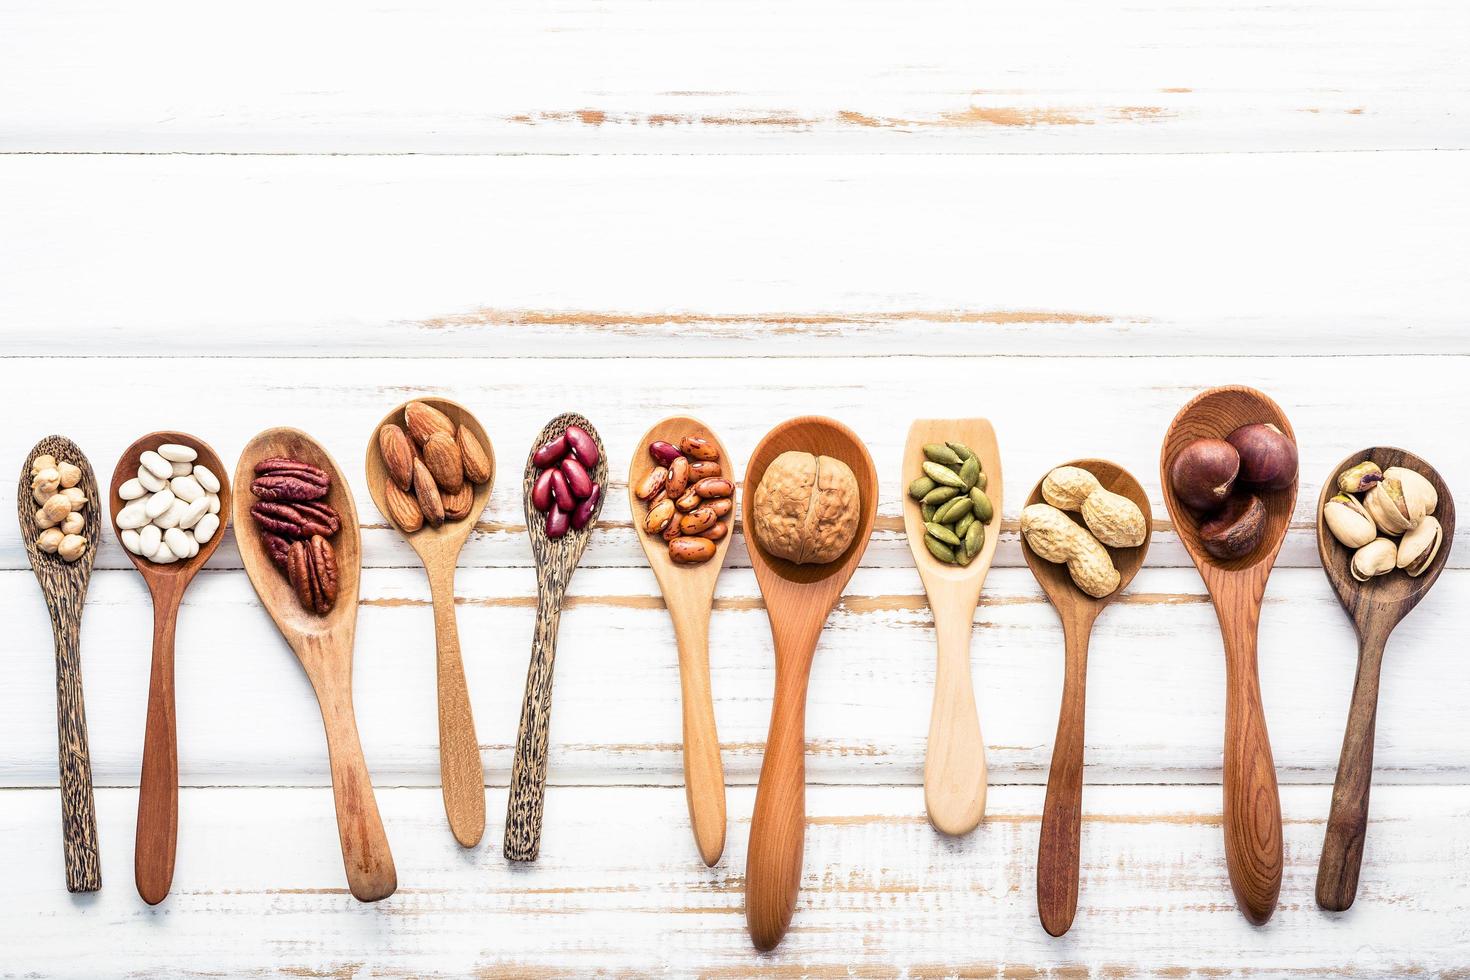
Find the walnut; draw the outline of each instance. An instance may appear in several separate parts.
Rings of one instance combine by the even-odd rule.
[[[766,470],[757,489],[753,506],[754,530],[761,545],[771,554],[801,564],[823,564],[833,561],[847,551],[855,536],[861,513],[860,493],[853,471],[839,459],[797,451],[787,451],[773,460]]]

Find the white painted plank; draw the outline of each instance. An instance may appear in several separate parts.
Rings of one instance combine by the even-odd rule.
[[[1348,914],[1322,914],[1311,897],[1329,793],[1325,787],[1288,788],[1283,792],[1285,875],[1280,908],[1268,926],[1255,930],[1236,912],[1224,867],[1218,787],[1089,787],[1084,796],[1079,914],[1073,930],[1060,941],[1047,937],[1036,920],[1034,876],[1042,788],[1000,788],[990,795],[990,819],[966,839],[943,839],[926,825],[918,798],[903,789],[812,789],[802,890],[791,933],[774,955],[755,955],[743,926],[743,872],[753,790],[731,792],[729,843],[718,867],[703,869],[690,843],[683,791],[674,788],[550,789],[541,859],[533,866],[510,866],[493,843],[462,853],[445,831],[440,800],[434,790],[397,789],[379,793],[401,890],[375,907],[358,905],[345,893],[328,790],[187,790],[182,793],[179,857],[173,892],[164,905],[150,910],[130,887],[134,792],[110,789],[99,794],[105,889],[98,895],[73,899],[62,890],[55,793],[47,791],[0,792],[0,830],[6,840],[31,842],[11,850],[6,901],[25,915],[8,921],[7,970],[22,974],[376,976],[380,975],[577,976],[627,973],[700,976],[1186,976],[1248,973],[1373,976],[1454,973],[1463,966],[1470,860],[1460,831],[1470,814],[1470,789],[1439,787],[1382,787],[1375,794],[1359,899]],[[492,829],[504,798],[492,795]]]
[[[624,357],[1004,354],[1042,356],[1470,353],[1463,311],[1470,306],[1469,184],[1457,153],[1003,157],[712,156],[507,158],[0,157],[0,260],[8,287],[0,293],[0,355],[134,355]],[[957,391],[987,389],[1000,371],[946,374],[943,360],[928,367]],[[657,374],[659,388],[724,385],[668,370]],[[1377,369],[1369,377],[1333,375],[1345,389],[1398,381]],[[558,380],[593,369],[559,365]]]
[[[476,4],[457,0],[365,7],[342,0],[303,6],[272,0],[241,10],[171,1],[145,6],[6,0],[0,17],[0,150],[66,152],[446,153],[1135,152],[1470,147],[1470,69],[1462,55],[1470,13],[1452,0],[1268,3],[1197,0],[1186,4],[1072,0],[977,5],[960,1],[720,0],[690,5],[676,0]]]

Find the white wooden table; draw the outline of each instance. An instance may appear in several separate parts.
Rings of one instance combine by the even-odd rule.
[[[1470,969],[1470,670],[1464,655],[1470,548],[1463,532],[1440,585],[1395,635],[1384,670],[1372,819],[1357,906],[1340,916],[1317,910],[1312,887],[1356,657],[1351,631],[1317,565],[1310,510],[1330,466],[1355,447],[1386,441],[1421,453],[1470,496],[1470,154],[1470,7],[1458,0],[1124,3],[1101,0],[647,0],[205,5],[0,1],[0,462],[54,430],[75,438],[104,476],[133,437],[169,425],[197,432],[231,460],[261,427],[306,427],[356,476],[372,424],[411,392],[445,394],[477,410],[498,450],[501,479],[462,560],[460,624],[489,786],[487,843],[467,853],[452,842],[439,800],[428,587],[411,554],[355,485],[367,529],[355,690],[365,746],[397,861],[401,890],[379,906],[358,906],[344,888],[319,721],[306,680],[254,598],[231,537],[187,597],[179,630],[180,842],[173,896],[150,910],[132,889],[132,839],[149,651],[147,592],[111,537],[103,543],[84,621],[83,657],[106,886],[98,896],[69,897],[61,877],[51,634],[15,529],[0,536],[5,651],[0,700],[0,973],[23,975],[702,974],[716,976],[1406,974]],[[510,867],[499,854],[509,761],[530,641],[534,580],[515,478],[535,431],[565,408],[590,415],[622,474],[640,432],[662,415],[689,411],[714,424],[739,462],[771,425],[798,413],[835,415],[867,439],[884,481],[877,534],[819,648],[811,690],[807,862],[793,932],[773,956],[753,953],[741,913],[745,846],[773,684],[769,631],[742,541],[731,548],[713,619],[713,684],[730,790],[730,844],[718,868],[701,867],[686,824],[674,640],[615,486],[562,622],[544,848],[534,867]],[[1223,659],[1211,606],[1166,520],[1136,584],[1097,626],[1090,681],[1081,908],[1072,933],[1053,941],[1035,921],[1035,847],[1062,673],[1060,628],[1019,557],[1014,521],[1027,488],[1056,461],[1101,453],[1134,470],[1163,518],[1156,459],[1165,424],[1194,391],[1225,381],[1259,385],[1285,406],[1302,442],[1302,493],[1262,620],[1262,682],[1285,811],[1286,878],[1276,918],[1255,930],[1234,910],[1220,836]],[[900,528],[899,457],[909,417],[979,414],[995,420],[1008,476],[1002,542],[974,634],[974,669],[993,782],[987,823],[965,839],[941,839],[925,823],[920,782],[933,670],[932,622]]]

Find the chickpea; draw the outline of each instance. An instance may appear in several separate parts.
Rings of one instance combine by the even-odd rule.
[[[37,547],[43,552],[49,554],[55,554],[65,536],[61,530],[53,527],[42,531],[36,538]]]
[[[73,562],[80,558],[87,548],[87,538],[76,534],[64,535],[57,552],[64,561]]]
[[[52,520],[46,516],[46,511],[44,509],[38,509],[35,513],[35,522],[38,528],[43,529],[49,529],[54,527],[60,522],[57,520]]]
[[[76,487],[80,482],[83,473],[78,466],[67,462],[62,462],[57,466],[61,487],[66,488]]]
[[[70,502],[72,510],[80,510],[84,509],[88,501],[86,494],[81,488],[73,486],[65,489],[61,491],[61,495],[67,498]]]
[[[75,535],[80,534],[85,529],[86,521],[85,516],[78,512],[73,512],[65,517],[60,525],[61,532],[65,535]]]
[[[72,501],[66,495],[56,494],[46,500],[42,507],[42,512],[50,523],[45,526],[53,526],[59,523],[73,510]]]
[[[54,468],[48,468],[34,475],[32,482],[33,490],[49,496],[56,493],[60,489],[61,479],[59,471]]]
[[[50,454],[43,454],[35,457],[32,462],[31,472],[33,476],[47,469],[55,469],[58,464],[54,456]]]

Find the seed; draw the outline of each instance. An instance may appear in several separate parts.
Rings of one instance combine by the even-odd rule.
[[[972,558],[982,550],[985,540],[984,524],[976,519],[968,528],[963,541],[965,554]]]
[[[972,456],[964,461],[958,474],[961,480],[965,485],[967,489],[974,486],[980,475],[980,468],[978,460]]]
[[[977,477],[977,478],[972,489],[977,488],[984,492],[987,488],[988,484],[988,479],[985,473],[982,471]]]
[[[922,498],[923,503],[929,504],[937,506],[947,502],[960,494],[961,490],[955,487],[945,486],[943,487],[937,487],[931,491]]]
[[[934,518],[935,522],[942,524],[950,524],[972,511],[972,500],[968,497],[960,496],[941,506]]]
[[[972,458],[976,458],[974,453],[965,444],[957,442],[946,442],[947,447],[957,455],[962,462]]]
[[[988,524],[993,516],[993,506],[983,491],[977,487],[970,489],[968,499],[972,502],[976,519],[983,524]]]
[[[927,459],[922,465],[924,473],[937,484],[963,490],[965,486],[957,474],[946,466]]]
[[[920,477],[911,483],[908,489],[909,495],[914,499],[919,500],[923,500],[928,493],[935,489],[936,485],[934,481],[927,477]]]
[[[948,466],[958,466],[963,462],[962,458],[952,449],[941,443],[927,444],[923,447],[924,456],[930,461]]]
[[[921,512],[926,523],[933,520],[934,516],[938,509],[936,505],[926,503],[921,506]]]
[[[953,548],[959,547],[962,543],[960,538],[949,528],[942,524],[931,522],[926,524],[927,533],[943,543]]]
[[[963,516],[953,524],[953,530],[956,536],[963,538],[968,530],[970,524],[974,522],[975,518],[973,512]]]
[[[949,547],[932,537],[926,534],[924,538],[924,542],[930,553],[940,560],[952,564],[956,563],[956,557],[954,551]]]

